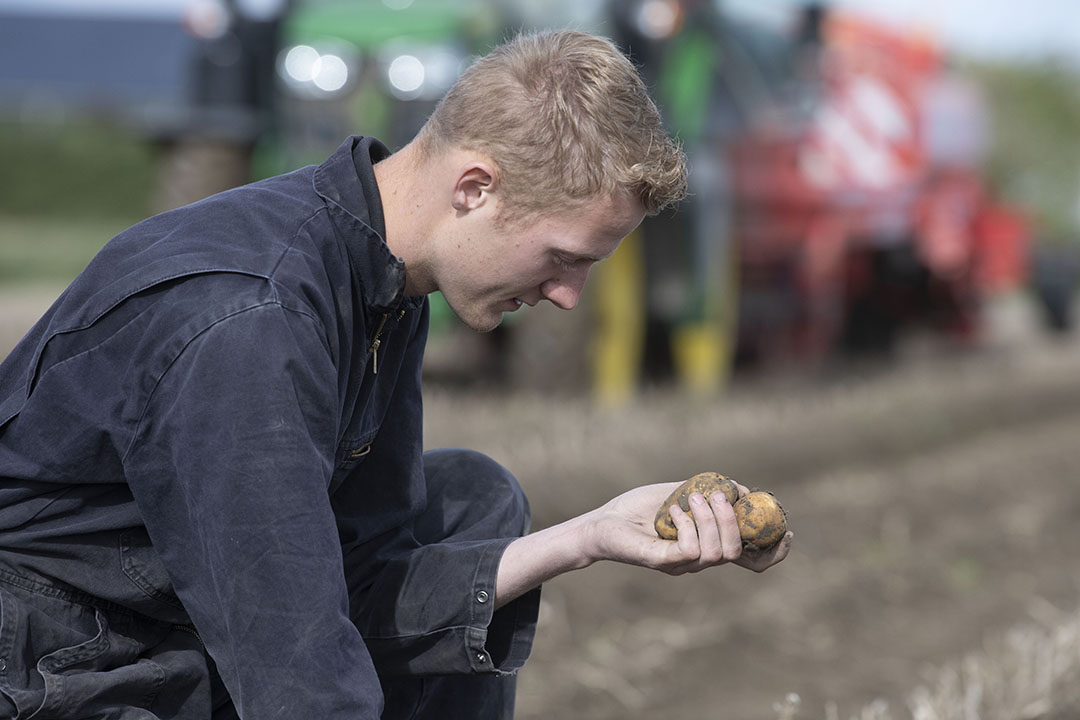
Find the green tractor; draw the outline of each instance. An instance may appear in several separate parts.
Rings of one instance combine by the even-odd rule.
[[[490,47],[500,26],[488,3],[471,0],[296,0],[282,27],[277,67],[280,88],[279,129],[270,154],[274,164],[262,168],[266,174],[322,160],[347,136],[354,133],[376,136],[396,151],[413,137],[437,102],[474,57]]]

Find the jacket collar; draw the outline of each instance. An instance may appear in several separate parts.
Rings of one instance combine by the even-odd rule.
[[[404,297],[405,281],[405,263],[391,252],[385,241],[382,210],[374,177],[373,164],[391,155],[385,145],[371,137],[351,136],[326,161],[316,168],[313,180],[314,189],[326,203],[330,219],[344,244],[365,305],[373,311],[383,312],[399,307]]]

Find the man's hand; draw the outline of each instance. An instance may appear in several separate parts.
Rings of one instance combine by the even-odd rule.
[[[691,495],[690,500],[697,522],[675,504],[671,509],[672,520],[679,532],[677,540],[663,540],[657,536],[653,523],[657,508],[680,483],[676,482],[638,487],[620,495],[586,516],[590,521],[586,550],[594,560],[607,559],[656,569],[672,575],[694,572],[731,562],[759,573],[783,560],[789,552],[793,535],[789,531],[778,544],[764,551],[744,551],[734,511],[722,493],[713,493],[707,501],[698,492]],[[748,493],[747,488],[739,484],[740,498]]]
[[[657,536],[653,526],[656,510],[680,483],[676,482],[644,486],[628,491],[589,513],[513,541],[504,552],[498,571],[495,606],[501,606],[557,575],[587,566],[603,559],[655,569],[673,575],[679,575],[729,563],[760,572],[783,560],[789,552],[793,536],[790,531],[773,547],[763,551],[743,550],[734,511],[722,493],[714,493],[707,502],[698,493],[690,497],[697,522],[676,506],[670,511],[678,532],[678,540],[664,540]],[[739,485],[740,497],[749,491]]]

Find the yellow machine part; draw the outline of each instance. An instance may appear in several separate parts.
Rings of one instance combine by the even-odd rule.
[[[595,267],[594,283],[596,324],[591,347],[593,391],[596,401],[602,405],[615,406],[625,403],[633,397],[639,384],[644,345],[646,304],[645,289],[645,271],[641,247],[641,229],[626,237],[612,256]]]
[[[645,271],[640,228],[626,238],[610,258],[595,267],[595,276],[591,281],[595,295],[595,330],[592,337],[591,355],[594,399],[601,405],[616,406],[627,403],[639,389],[644,352],[646,309]],[[729,381],[734,352],[737,326],[738,280],[734,257],[722,265],[728,271],[710,288],[706,316],[702,321],[682,324],[674,329],[671,341],[677,381],[681,389],[697,397],[711,397],[723,391]]]
[[[721,265],[724,269],[724,273],[708,286],[705,316],[701,321],[681,324],[674,329],[671,340],[674,365],[680,387],[691,395],[702,397],[715,396],[725,389],[730,379],[737,337],[738,305],[738,270],[734,250],[730,245],[726,251],[729,255]]]

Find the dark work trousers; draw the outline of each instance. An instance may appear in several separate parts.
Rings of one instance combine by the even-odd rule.
[[[231,720],[239,717],[192,628],[157,621],[66,588],[0,567],[0,720]],[[528,532],[529,508],[523,492],[508,471],[483,455],[468,450],[439,450],[424,454],[429,504],[410,530],[413,537],[422,544],[515,537]],[[464,675],[412,676],[406,674],[380,678],[386,700],[383,718],[390,720],[439,718],[500,719],[513,717],[516,677],[508,672]],[[488,635],[510,636],[509,628],[498,629],[500,615],[494,615]]]

